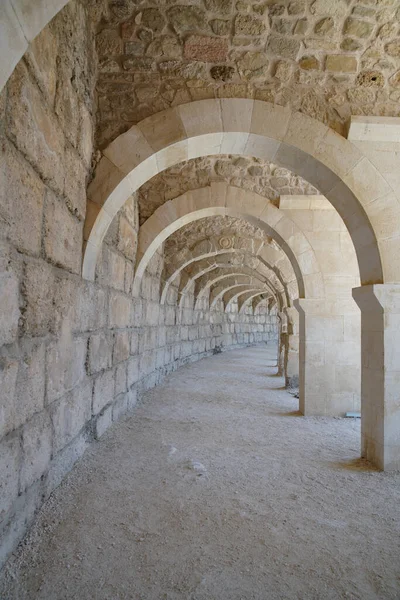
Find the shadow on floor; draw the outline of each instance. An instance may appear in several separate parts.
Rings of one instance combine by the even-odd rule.
[[[382,472],[378,468],[374,466],[366,460],[362,458],[357,458],[353,459],[346,459],[342,461],[333,461],[328,463],[330,467],[337,469],[352,471],[365,472]]]

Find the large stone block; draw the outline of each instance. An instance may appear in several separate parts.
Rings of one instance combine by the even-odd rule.
[[[21,356],[19,364],[15,393],[13,404],[15,413],[14,426],[18,427],[30,419],[36,413],[41,411],[44,407],[45,393],[45,343],[41,341],[27,340],[21,343]]]
[[[7,237],[19,250],[35,255],[39,255],[41,249],[42,227],[43,203],[45,186],[39,177],[18,151],[4,138],[0,142],[0,199],[1,229]]]
[[[21,61],[16,68],[9,81],[8,88],[7,121],[7,128],[8,134],[28,160],[43,177],[58,193],[62,193],[64,189],[64,135],[54,116],[44,102],[35,83],[30,79],[25,64]]]
[[[88,175],[88,168],[74,149],[68,146],[67,145],[65,155],[65,161],[64,165],[65,171],[64,192],[71,210],[81,221],[85,218],[86,210],[86,187]]]
[[[113,363],[115,364],[126,360],[130,355],[130,348],[129,331],[124,331],[115,333],[113,355]]]
[[[63,200],[56,197],[55,194],[48,190],[46,196],[44,216],[44,248],[47,258],[53,263],[74,273],[79,274],[81,269],[82,253],[83,227],[83,222],[79,220],[71,214]]]
[[[83,381],[85,374],[85,367],[87,343],[85,338],[72,339],[71,332],[62,332],[61,338],[57,341],[50,344],[47,349],[46,356],[47,392],[47,402],[51,402],[63,395],[68,391],[74,388]]]
[[[82,456],[89,444],[90,440],[84,431],[69,443],[69,445],[61,449],[51,462],[45,484],[46,495],[49,495],[61,482],[67,473],[71,470],[74,465]]]
[[[109,370],[104,372],[97,376],[94,382],[93,393],[93,401],[92,410],[93,414],[97,414],[108,404],[113,401],[115,388],[114,370]]]
[[[113,347],[111,335],[105,332],[101,332],[92,335],[89,339],[88,352],[88,370],[89,374],[96,373],[104,369],[110,368],[112,364],[112,351]]]
[[[27,262],[25,270],[25,276],[23,282],[23,294],[25,302],[23,317],[23,327],[26,334],[34,336],[45,335],[53,329],[54,319],[55,313],[53,303],[55,284],[54,268],[42,261],[38,262]]]
[[[18,332],[18,324],[20,315],[19,304],[19,284],[16,276],[12,273],[0,273],[0,346],[14,342],[16,340]]]
[[[112,412],[113,421],[117,421],[128,412],[129,406],[128,407],[129,398],[129,394],[127,393],[125,394],[121,394],[117,397],[113,406],[113,414]]]
[[[118,294],[117,292],[113,292],[110,294],[109,307],[109,323],[110,327],[123,328],[129,326],[131,317],[131,303],[130,299],[126,296],[122,294]]]
[[[22,433],[22,454],[23,452],[20,485],[20,491],[22,492],[29,487],[44,474],[49,465],[52,451],[52,428],[49,412],[43,411],[33,417],[24,427]]]
[[[0,439],[7,433],[15,428],[15,411],[14,398],[19,364],[16,359],[9,359],[4,357],[0,359]]]
[[[99,439],[111,425],[113,420],[113,407],[114,406],[110,405],[100,412],[97,418],[95,426],[95,433],[96,439]]]
[[[78,435],[83,428],[89,421],[91,417],[92,391],[92,384],[91,380],[87,380],[77,387],[70,393],[53,403],[51,407],[51,417],[54,431],[53,446],[55,452],[59,451]]]
[[[129,389],[131,386],[136,384],[139,379],[139,357],[133,357],[135,358],[131,358],[128,362],[127,373],[127,383]]]
[[[116,396],[127,391],[127,369],[128,363],[124,362],[117,365],[115,369],[115,396]]]
[[[20,441],[18,437],[14,435],[3,440],[0,444],[0,520],[1,522],[18,496],[19,486],[19,475],[21,458]]]

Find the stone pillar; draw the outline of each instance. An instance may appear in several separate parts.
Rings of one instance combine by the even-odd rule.
[[[285,376],[285,367],[287,351],[288,340],[287,327],[287,316],[284,312],[280,312],[277,317],[279,324],[279,330],[278,353],[278,369],[277,376]]]
[[[400,470],[400,284],[379,284],[353,288],[353,296],[361,310],[361,336],[362,358],[361,403],[362,456],[380,468],[386,470]]]
[[[285,383],[287,388],[295,388],[299,387],[299,314],[295,307],[289,307],[285,309],[287,316],[288,325],[287,330],[287,349],[285,367]]]
[[[300,334],[299,351],[299,409],[302,414],[309,415],[343,416],[348,411],[358,411],[360,407],[360,364],[361,360],[360,343],[360,313],[352,299],[341,298],[334,300],[310,299],[299,299],[294,303],[299,312],[299,330]]]

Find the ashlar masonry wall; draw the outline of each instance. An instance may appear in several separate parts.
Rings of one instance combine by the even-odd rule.
[[[138,225],[137,205],[131,198],[110,227],[94,284],[84,281],[80,275],[86,202],[86,187],[91,175],[94,124],[93,95],[96,73],[93,27],[87,3],[76,0],[71,2],[39,36],[18,66],[0,97],[0,498],[0,565],[4,562],[29,527],[37,510],[91,443],[101,436],[110,424],[132,409],[143,391],[159,383],[166,374],[188,361],[211,354],[218,347],[226,348],[277,337],[275,315],[225,314],[220,311],[194,311],[190,306],[179,310],[172,296],[164,307],[159,304],[160,274],[162,270],[162,252],[157,255],[144,279],[141,298],[132,298],[132,287]]]

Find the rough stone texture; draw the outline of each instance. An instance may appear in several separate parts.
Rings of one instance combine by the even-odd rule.
[[[188,190],[206,186],[212,181],[223,180],[233,185],[251,190],[275,202],[281,194],[319,194],[318,190],[303,179],[286,169],[279,167],[268,161],[238,156],[221,156],[215,157],[206,157],[183,162],[164,171],[142,186],[137,194],[140,219],[140,225],[160,206],[169,200],[177,197]]]
[[[250,97],[289,106],[328,124],[343,135],[346,130],[346,122],[351,114],[398,115],[395,73],[400,69],[400,55],[397,0],[385,2],[352,3],[344,0],[307,0],[295,2],[263,2],[256,0],[233,2],[182,0],[177,7],[146,0],[132,0],[129,11],[118,19],[110,1],[100,26],[98,49],[100,56],[100,71],[97,86],[99,101],[97,144],[101,149],[133,124],[161,110],[194,100],[218,97]],[[379,93],[367,98],[352,91],[360,85],[357,75],[366,70],[378,71],[382,80]],[[113,47],[108,52],[101,36]],[[126,39],[132,44],[122,46]]]

